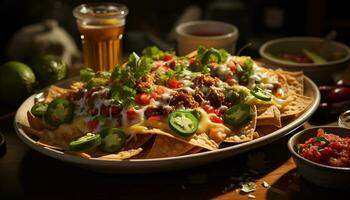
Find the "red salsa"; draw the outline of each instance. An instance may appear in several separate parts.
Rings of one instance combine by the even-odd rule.
[[[322,129],[318,129],[317,136],[309,139],[302,144],[296,144],[293,149],[300,155],[305,158],[315,162],[331,166],[338,167],[350,167],[350,138],[348,137],[343,138],[337,135],[331,133],[327,133]]]

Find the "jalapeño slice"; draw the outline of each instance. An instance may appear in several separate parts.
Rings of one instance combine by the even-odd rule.
[[[126,138],[125,134],[121,129],[117,128],[105,128],[107,129],[103,129],[100,133],[101,139],[101,144],[99,147],[102,151],[110,153],[113,153],[118,151],[122,148],[123,148],[126,142]]]
[[[88,133],[86,135],[79,138],[70,142],[69,145],[69,150],[74,151],[83,151],[91,149],[100,145],[101,143],[101,139],[100,135],[96,134]]]
[[[181,136],[185,137],[189,137],[193,135],[196,131],[198,128],[198,120],[191,112],[185,111],[177,111],[170,113],[168,122],[171,129],[176,133]]]
[[[216,57],[216,61],[217,63],[221,63],[221,55],[219,51],[213,48],[211,48],[205,52],[201,60],[202,65],[203,64],[207,64],[209,61],[211,57],[211,56],[215,56]]]
[[[47,111],[48,105],[48,104],[41,102],[37,102],[39,103],[35,103],[31,109],[31,113],[35,116],[40,117],[44,116],[45,112]]]
[[[72,122],[73,118],[74,106],[71,102],[65,99],[59,98],[58,98],[49,103],[46,111],[44,115],[45,121],[46,122],[50,125],[57,127],[62,124],[64,123],[68,123]]]
[[[233,126],[241,126],[247,123],[251,120],[252,116],[251,115],[251,109],[250,105],[242,103],[241,103],[233,106],[226,111],[223,116],[224,123]]]
[[[258,99],[265,101],[270,101],[272,97],[272,95],[266,91],[258,87],[254,87],[250,92],[252,95]]]

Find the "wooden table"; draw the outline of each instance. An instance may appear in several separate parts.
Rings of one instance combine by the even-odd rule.
[[[28,148],[15,134],[12,124],[12,119],[1,121],[0,128],[7,141],[7,150],[5,154],[0,154],[0,199],[101,199],[221,199],[249,199],[248,194],[239,194],[240,182],[253,181],[258,185],[255,192],[250,193],[258,199],[319,199],[340,198],[347,191],[336,191],[316,186],[308,182],[298,175],[293,162],[287,149],[286,144],[290,134],[270,144],[234,157],[207,165],[185,170],[171,171],[165,173],[145,174],[103,174],[84,170],[55,159],[48,157]],[[262,186],[264,180],[272,187],[266,188]]]

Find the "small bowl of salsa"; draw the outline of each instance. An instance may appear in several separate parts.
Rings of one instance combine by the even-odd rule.
[[[259,49],[259,53],[265,63],[277,68],[282,68],[289,71],[304,71],[305,74],[317,83],[326,83],[335,79],[338,79],[341,74],[350,63],[350,51],[348,46],[339,42],[327,40],[323,38],[311,37],[287,37],[270,40],[264,43]]]
[[[350,188],[349,179],[350,181],[350,129],[340,127],[324,126],[309,128],[297,133],[288,140],[288,148],[297,167],[298,171],[301,175],[303,177],[310,182],[323,187],[341,189]]]

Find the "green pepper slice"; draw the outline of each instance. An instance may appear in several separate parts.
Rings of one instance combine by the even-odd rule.
[[[272,95],[264,90],[258,87],[254,87],[250,92],[252,95],[258,99],[265,101],[270,101],[272,97]]]
[[[241,126],[247,123],[251,120],[252,116],[251,115],[251,109],[250,105],[242,103],[241,103],[233,106],[226,111],[223,116],[224,123],[233,126]]]
[[[221,63],[221,55],[219,51],[213,48],[211,48],[207,50],[204,54],[201,60],[202,65],[203,64],[207,64],[209,62],[211,55],[215,56],[217,60],[217,63]]]
[[[113,153],[118,151],[122,148],[123,148],[126,142],[126,138],[125,134],[121,129],[117,128],[105,128],[107,129],[103,129],[100,133],[101,139],[101,144],[99,147],[102,151],[110,153]]]
[[[185,111],[177,111],[170,113],[168,122],[171,129],[176,133],[181,136],[185,137],[189,137],[191,136],[197,131],[198,127],[198,120],[191,112]]]
[[[57,127],[62,124],[64,123],[68,123],[72,122],[73,118],[74,106],[71,102],[65,99],[59,98],[54,100],[48,104],[47,110],[44,115],[45,122],[46,122],[50,125]]]
[[[69,145],[69,150],[74,151],[83,151],[91,149],[96,147],[100,145],[101,143],[101,138],[99,134],[87,133],[86,135],[79,138],[70,142]]]
[[[48,106],[48,104],[41,102],[37,102],[39,103],[36,103],[32,106],[31,111],[31,113],[35,116],[40,117],[44,116],[45,112],[46,113]]]

